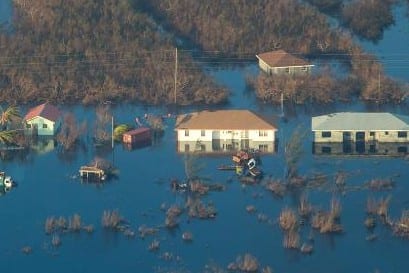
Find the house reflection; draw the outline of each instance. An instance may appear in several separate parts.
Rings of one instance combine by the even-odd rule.
[[[244,150],[252,149],[257,150],[263,153],[277,153],[277,142],[271,141],[263,141],[241,140],[224,140],[217,139],[210,141],[177,141],[177,152],[182,153],[196,152],[211,153],[228,153],[233,151]]]
[[[151,139],[147,139],[149,140],[140,141],[132,143],[122,143],[124,149],[130,151],[131,151],[144,148],[147,147],[152,146],[152,141]]]
[[[329,143],[314,143],[312,148],[313,154],[320,155],[372,155],[395,156],[403,156],[408,154],[409,148],[409,143],[403,142],[387,143],[374,141],[370,142],[359,141],[357,142],[351,142]]]
[[[30,146],[31,150],[38,154],[44,154],[53,151],[57,145],[57,143],[53,136],[38,136],[40,137],[35,137],[30,144]]]

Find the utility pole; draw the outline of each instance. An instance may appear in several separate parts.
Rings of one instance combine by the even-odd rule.
[[[284,95],[282,91],[281,93],[281,117],[284,117],[284,101],[283,103],[284,99]]]
[[[176,106],[177,100],[177,79],[178,63],[178,55],[177,48],[175,48],[175,64],[174,81],[174,102]]]
[[[113,150],[114,148],[114,118],[112,114],[111,119],[111,146]]]

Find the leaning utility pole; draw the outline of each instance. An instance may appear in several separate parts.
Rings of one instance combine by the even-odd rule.
[[[175,64],[174,81],[174,102],[176,106],[177,100],[177,79],[178,63],[178,59],[177,48],[175,48]]]

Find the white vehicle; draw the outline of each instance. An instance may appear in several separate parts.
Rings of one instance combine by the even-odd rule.
[[[13,185],[13,181],[11,177],[12,176],[6,176],[5,172],[0,172],[0,187],[5,187],[3,188],[10,189]]]

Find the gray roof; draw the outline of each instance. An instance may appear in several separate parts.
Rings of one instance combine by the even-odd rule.
[[[409,116],[400,115],[388,113],[369,113],[347,112],[341,112],[331,114],[312,117],[312,131],[356,131],[360,130],[365,131],[405,131],[409,130]]]

